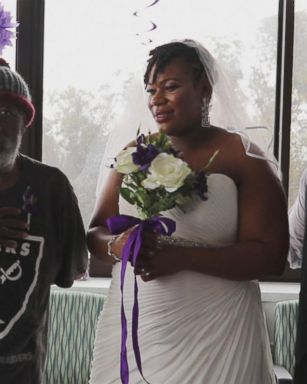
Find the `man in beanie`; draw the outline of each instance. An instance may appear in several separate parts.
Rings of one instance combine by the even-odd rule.
[[[33,120],[35,112],[27,85],[21,76],[10,69],[6,62],[0,59],[0,384],[40,384],[42,380],[46,352],[48,311],[50,286],[56,284],[61,287],[70,287],[75,278],[83,274],[87,266],[87,251],[85,245],[85,233],[76,198],[67,177],[58,169],[43,164],[19,153],[22,136]]]

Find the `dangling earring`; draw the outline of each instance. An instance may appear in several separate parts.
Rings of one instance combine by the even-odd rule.
[[[209,108],[210,106],[210,99],[204,97],[202,101],[201,112],[201,126],[204,128],[210,128]]]

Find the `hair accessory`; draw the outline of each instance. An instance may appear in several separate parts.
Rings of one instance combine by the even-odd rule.
[[[202,101],[201,114],[201,126],[204,128],[210,128],[209,108],[210,106],[210,99],[204,97]]]
[[[28,127],[33,121],[35,114],[35,109],[32,103],[30,94],[28,86],[24,79],[16,72],[10,69],[9,64],[5,60],[1,58],[0,61],[0,97],[5,97],[8,99],[10,98],[17,102],[20,106],[26,113],[26,127]]]

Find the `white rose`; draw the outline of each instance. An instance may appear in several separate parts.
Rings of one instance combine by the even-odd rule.
[[[164,153],[161,153],[153,160],[149,169],[149,174],[146,179],[142,181],[143,186],[148,189],[154,189],[160,186],[164,186],[168,192],[174,192],[183,185],[186,178],[191,172],[191,170],[186,162],[179,158],[176,158],[172,155]]]
[[[118,172],[124,174],[128,174],[137,171],[140,167],[133,162],[132,153],[136,152],[136,147],[129,147],[119,152],[119,153],[116,157],[116,161],[114,167]]]

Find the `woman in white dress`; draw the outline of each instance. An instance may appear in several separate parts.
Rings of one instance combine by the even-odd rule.
[[[124,299],[130,333],[133,299],[134,273],[138,274],[139,294],[139,341],[144,377],[152,384],[271,384],[275,382],[257,279],[267,275],[280,275],[283,271],[288,249],[288,228],[285,198],[279,179],[256,146],[249,146],[241,134],[209,124],[208,107],[221,78],[215,60],[203,47],[192,41],[168,43],[151,51],[145,78],[145,88],[149,94],[148,105],[160,131],[165,132],[192,170],[200,170],[206,165],[215,151],[220,150],[211,166],[208,181],[208,201],[196,198],[186,204],[184,212],[174,209],[164,214],[177,222],[173,242],[161,243],[155,234],[145,233],[139,258],[142,262],[142,269],[128,267],[126,274]],[[120,262],[115,263],[112,254],[120,256],[130,231],[123,233],[114,239],[106,227],[106,219],[120,213],[137,215],[137,211],[118,196],[122,177],[114,169],[110,174],[97,202],[88,234],[88,245],[92,254],[113,265],[113,276],[108,298],[98,323],[90,384],[120,383],[120,358],[121,338],[120,315]],[[144,383],[134,360],[131,337],[129,332],[127,344],[130,384]]]

